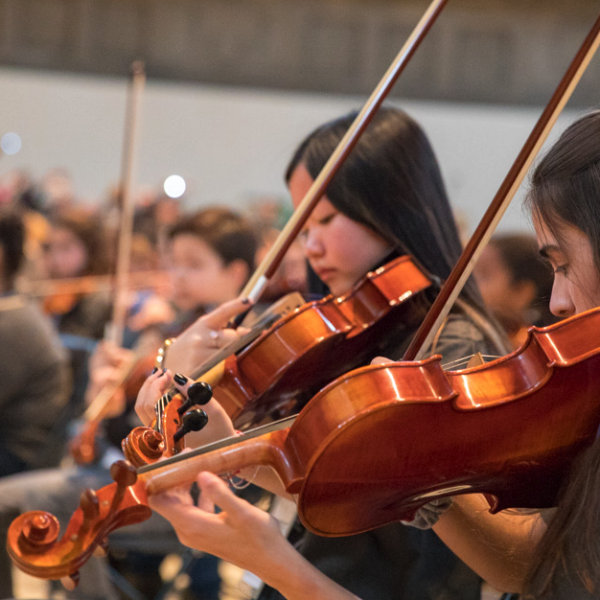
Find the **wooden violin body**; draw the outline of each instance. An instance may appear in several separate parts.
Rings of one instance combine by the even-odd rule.
[[[317,435],[294,436],[293,449],[305,473],[299,491],[299,516],[310,530],[323,535],[349,535],[402,519],[412,518],[413,512],[431,499],[465,493],[485,493],[494,512],[510,507],[543,508],[554,506],[559,488],[574,458],[594,441],[600,422],[600,395],[597,391],[600,374],[600,345],[596,342],[600,327],[600,311],[593,311],[579,322],[561,323],[547,331],[532,329],[526,345],[508,356],[481,366],[454,372],[443,372],[438,357],[420,362],[361,368],[334,382],[316,396],[302,412],[290,432],[307,430],[303,422],[310,418]]]
[[[98,492],[106,506],[115,506],[119,495],[123,511],[116,507],[110,517],[111,527],[128,524],[128,512],[140,519],[147,495],[193,481],[200,470],[225,473],[256,465],[269,465],[277,471],[288,493],[297,495],[299,515],[306,527],[317,534],[333,536],[350,535],[413,516],[416,510],[433,498],[476,492],[488,494],[493,512],[507,507],[551,507],[574,458],[594,441],[600,422],[600,343],[600,308],[543,329],[532,328],[525,346],[511,354],[481,366],[453,372],[442,371],[439,356],[421,362],[404,362],[360,368],[329,384],[308,403],[290,427],[257,436],[250,432],[228,444],[216,444],[138,470],[136,483],[118,486]],[[41,519],[39,512],[23,515],[11,525],[8,545],[11,556],[24,571],[37,576],[71,575],[75,549],[72,539],[85,511],[81,507],[66,531],[72,536],[48,543],[33,525]],[[100,514],[89,514],[84,530],[100,532],[91,543],[95,547],[103,542],[107,529]],[[92,552],[87,546],[80,551],[88,556]],[[68,566],[58,569],[68,556]],[[40,513],[47,520],[53,519],[48,513]],[[137,501],[141,510],[131,510]]]
[[[126,372],[122,382],[106,393],[106,390],[102,390],[106,397],[103,409],[94,412],[93,416],[89,416],[84,412],[84,422],[81,429],[71,440],[69,444],[69,452],[77,464],[82,465],[90,464],[97,460],[99,454],[97,441],[99,429],[105,417],[103,410],[110,404],[115,394],[122,391],[125,396],[126,402],[132,402],[136,397],[144,382],[151,372],[155,359],[155,354],[139,357],[131,365],[127,366]]]
[[[243,351],[226,361],[224,375],[213,391],[239,429],[262,422],[267,418],[280,418],[298,410],[319,389],[342,373],[367,362],[377,354],[378,343],[393,324],[406,323],[407,328],[415,325],[415,319],[410,317],[410,300],[431,285],[431,281],[417,266],[409,256],[402,256],[367,275],[346,295],[339,297],[329,296],[303,306],[279,321]]]
[[[370,273],[347,294],[340,297],[328,296],[318,301],[306,303],[279,320],[242,351],[226,359],[221,376],[216,382],[209,379],[215,396],[232,419],[236,428],[244,429],[268,420],[275,420],[299,411],[316,391],[349,369],[366,364],[381,352],[386,335],[391,331],[401,335],[417,325],[422,315],[422,304],[417,310],[411,301],[431,285],[431,281],[408,256],[403,256]],[[173,433],[179,428],[181,417],[178,412],[182,400],[176,394],[162,414],[159,430],[137,427],[123,443],[123,449],[128,460],[136,466],[152,463],[164,456],[170,456],[181,450],[183,444],[176,445],[170,441]]]

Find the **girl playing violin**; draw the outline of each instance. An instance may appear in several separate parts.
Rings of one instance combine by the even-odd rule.
[[[385,108],[379,112],[309,218],[300,235],[306,257],[322,289],[339,296],[349,291],[365,274],[401,254],[411,254],[430,274],[444,279],[462,250],[437,162],[425,134],[416,123],[400,110]],[[304,558],[297,556],[266,515],[232,497],[219,479],[200,479],[210,500],[226,498],[225,512],[216,517],[189,505],[186,496],[169,496],[153,500],[153,505],[173,523],[183,543],[223,556],[258,573],[264,581],[280,591],[264,590],[260,599],[277,598],[287,594],[294,577],[286,566],[303,565],[311,575],[315,572],[309,563],[363,599],[383,600],[401,597],[414,600],[442,598],[466,600],[480,598],[480,580],[446,550],[432,532],[406,528],[399,524],[342,539],[322,538],[299,529],[294,533]],[[442,354],[446,362],[479,352],[495,354],[505,351],[499,336],[487,319],[476,287],[471,282],[462,293],[461,306],[450,315],[430,351]],[[241,299],[226,304],[198,321],[170,347],[166,365],[173,371],[188,372],[207,358],[213,350],[237,338],[237,332],[225,326],[232,316],[246,308]],[[298,205],[353,120],[353,114],[319,127],[300,145],[287,168],[286,178],[294,206]],[[169,371],[167,376],[152,375],[140,392],[135,410],[146,424],[154,417],[154,403],[172,379]],[[420,320],[403,324],[382,340],[378,352],[399,360]],[[212,416],[205,433],[215,439],[233,433],[231,423],[212,400],[205,408]],[[235,507],[249,519],[248,537],[234,542],[238,524],[230,528],[229,507]],[[212,520],[222,523],[223,538],[215,545],[200,531]],[[420,317],[427,311],[435,285],[429,293],[414,299]],[[258,527],[259,551],[243,543],[254,535],[251,528]],[[250,564],[251,558],[260,559],[264,539],[267,567]],[[304,581],[304,597],[316,598],[310,585]],[[291,578],[280,586],[282,564]],[[262,473],[254,481],[270,486]],[[315,581],[327,581],[320,573]]]
[[[454,551],[485,577],[502,589],[525,592],[524,597],[557,600],[597,599],[600,593],[600,444],[598,438],[575,464],[557,509],[530,516],[487,513],[480,497],[457,497],[451,508],[435,527],[437,533]],[[554,279],[550,307],[553,314],[561,319],[600,306],[600,111],[595,111],[573,123],[538,165],[533,175],[527,204],[532,216],[540,253],[553,269]]]
[[[52,319],[69,354],[73,376],[73,390],[66,419],[79,415],[84,404],[84,395],[89,376],[87,362],[98,341],[102,339],[111,315],[111,301],[106,293],[77,294],[68,293],[47,297],[44,303],[44,310]],[[104,229],[92,215],[80,209],[65,209],[52,219],[50,234],[44,247],[43,264],[46,275],[49,279],[57,280],[109,274],[110,267],[106,237]]]

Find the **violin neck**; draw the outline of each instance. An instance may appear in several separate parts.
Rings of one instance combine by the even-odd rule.
[[[289,429],[275,431],[210,451],[197,454],[193,452],[181,455],[176,462],[172,459],[138,470],[138,477],[144,480],[149,494],[160,493],[172,488],[193,483],[200,472],[207,471],[220,475],[234,475],[241,470],[252,467],[269,466],[275,469],[286,488],[291,481],[297,479],[298,470],[285,455],[284,448]]]

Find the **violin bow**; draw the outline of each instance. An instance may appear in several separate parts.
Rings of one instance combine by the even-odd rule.
[[[241,296],[257,302],[290,246],[299,233],[318,202],[324,194],[330,182],[343,164],[402,72],[427,34],[446,4],[448,0],[433,0],[398,54],[317,177],[300,204],[278,236],[254,274],[241,292]]]
[[[135,148],[138,135],[140,106],[146,78],[144,63],[136,60],[131,67],[131,78],[126,115],[121,177],[119,189],[119,197],[121,201],[121,224],[119,237],[115,284],[115,296],[111,326],[108,337],[115,345],[120,346],[122,341],[127,310],[127,302],[126,297],[130,264],[134,206],[131,191],[135,162]]]
[[[600,44],[600,15],[585,39],[520,152],[479,224],[411,342],[403,358],[404,361],[419,360],[423,358],[433,339],[470,276],[479,257],[492,235],[560,114],[568,101]]]
[[[115,275],[92,275],[80,277],[66,278],[58,280],[54,279],[47,279],[23,283],[18,291],[29,297],[38,298],[43,298],[67,294],[88,294],[96,292],[115,292],[116,280]],[[141,288],[149,285],[157,286],[165,282],[166,271],[145,271],[141,273],[134,273],[129,275],[128,287]]]
[[[134,168],[135,149],[137,137],[140,105],[146,77],[143,62],[135,61],[131,66],[131,77],[126,110],[121,176],[119,185],[120,211],[120,224],[116,272],[114,280],[114,299],[112,319],[106,331],[106,338],[117,346],[122,346],[127,310],[127,294],[129,287],[129,275],[134,206],[131,191]],[[94,441],[97,427],[104,412],[117,390],[127,377],[135,365],[138,357],[134,357],[118,370],[117,382],[105,384],[83,415],[87,425],[73,441],[71,451],[77,462],[84,464],[94,459]]]

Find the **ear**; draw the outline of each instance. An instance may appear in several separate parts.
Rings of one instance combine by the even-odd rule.
[[[227,265],[228,276],[236,283],[236,289],[241,290],[249,278],[250,274],[249,269],[247,264],[244,260],[240,259],[236,259]]]

